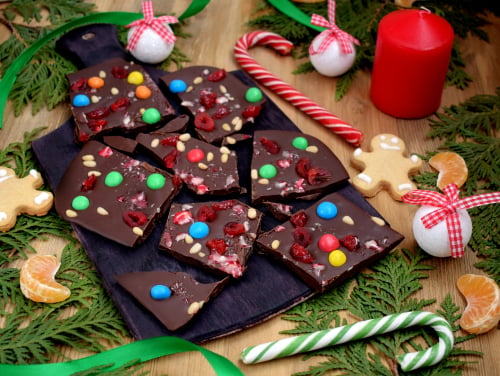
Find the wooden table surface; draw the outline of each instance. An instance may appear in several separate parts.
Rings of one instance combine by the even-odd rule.
[[[364,132],[363,150],[367,150],[369,139],[380,133],[391,133],[399,136],[406,142],[408,152],[421,153],[435,149],[438,141],[426,139],[425,135],[429,129],[427,119],[415,120],[396,119],[377,110],[369,98],[370,72],[360,72],[346,96],[339,103],[334,100],[334,90],[336,79],[323,77],[316,73],[295,76],[291,72],[300,63],[289,57],[281,57],[269,49],[259,47],[251,50],[251,54],[264,66],[316,102]],[[212,65],[231,70],[239,68],[233,57],[233,46],[237,39],[247,31],[246,22],[250,20],[258,0],[237,1],[233,0],[217,0],[211,2],[204,11],[191,19],[185,30],[193,35],[190,39],[178,39],[177,45],[192,61],[186,65]],[[468,73],[474,78],[468,89],[462,91],[452,87],[443,91],[442,106],[457,104],[477,94],[494,94],[496,86],[500,85],[500,19],[491,18],[491,24],[485,28],[490,37],[490,44],[473,37],[460,42]],[[307,370],[308,364],[298,356],[247,367],[238,361],[241,350],[247,346],[281,338],[279,331],[292,328],[293,324],[283,320],[278,316],[256,326],[232,335],[205,343],[205,347],[228,358],[240,366],[245,375],[270,375],[281,376]],[[449,292],[457,303],[464,307],[465,302],[455,287],[456,278],[465,273],[484,274],[472,265],[478,260],[473,252],[468,251],[463,259],[434,259],[430,262],[436,267],[423,282],[424,288],[418,295],[422,298],[436,298],[439,303]],[[32,117],[29,107],[18,117],[14,117],[11,104],[8,104],[4,120],[4,128],[0,132],[0,148],[12,142],[21,141],[24,131],[41,126],[48,126],[46,133],[64,123],[70,115],[66,105],[62,105],[50,112],[43,111]],[[349,166],[353,147],[268,90],[264,89],[271,98],[301,130],[323,140],[336,154],[344,164],[352,177],[358,171]],[[497,329],[460,345],[465,349],[484,352],[484,356],[479,363],[468,365],[463,375],[488,376],[500,374],[500,334]],[[187,375],[210,375],[215,374],[200,353],[190,353],[171,356],[147,363],[145,370],[151,370],[152,375],[182,376]],[[411,248],[415,244],[411,230],[411,219],[417,207],[394,201],[385,191],[368,200],[392,225],[394,229],[405,235],[405,239],[401,246]],[[102,0],[98,2],[98,11],[121,11],[138,12],[141,8],[141,1]],[[155,13],[170,13],[181,14],[191,1],[185,0],[171,1],[155,1]],[[52,253],[62,246],[54,239],[35,244],[39,253]],[[69,349],[62,349],[65,355],[76,358],[83,356]],[[5,31],[0,27],[0,41],[5,39]],[[430,306],[428,310],[438,310],[436,306]]]

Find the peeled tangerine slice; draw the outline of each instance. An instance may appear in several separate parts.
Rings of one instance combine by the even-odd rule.
[[[465,182],[468,176],[468,168],[463,158],[459,154],[452,152],[440,152],[428,160],[430,165],[439,172],[437,183],[438,188],[442,190],[449,184],[455,183],[459,189]]]
[[[51,255],[35,255],[27,260],[21,269],[20,276],[20,285],[23,296],[36,302],[51,303],[56,303],[66,300],[71,294],[70,290],[56,281],[55,276],[61,264],[56,257]]]
[[[467,305],[460,320],[460,325],[462,329],[470,333],[479,334],[487,332],[497,326],[500,319],[500,288],[494,280],[486,276],[470,274],[464,274],[457,281],[457,287],[467,301]]]

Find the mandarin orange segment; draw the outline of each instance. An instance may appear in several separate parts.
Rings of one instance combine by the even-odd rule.
[[[457,286],[459,290],[465,298],[467,303],[466,307],[459,322],[462,329],[470,333],[479,334],[487,332],[497,326],[500,319],[500,288],[494,280],[486,276],[471,274],[464,274],[457,281]]]
[[[56,257],[51,255],[35,255],[27,260],[22,267],[20,273],[20,284],[21,290],[24,296],[36,302],[51,303],[61,302],[69,297],[71,293],[67,287],[62,285],[55,280],[55,275],[60,267],[60,263]]]
[[[455,183],[459,189],[464,184],[468,176],[468,169],[464,159],[459,154],[452,152],[441,152],[430,158],[429,163],[431,166],[439,172],[437,180],[437,186],[442,190],[451,183]]]

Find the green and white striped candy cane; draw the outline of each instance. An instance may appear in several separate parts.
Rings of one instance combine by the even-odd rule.
[[[419,368],[433,365],[439,362],[449,354],[454,344],[454,339],[450,324],[442,317],[434,313],[421,311],[411,311],[363,321],[340,327],[324,330],[249,347],[243,350],[241,358],[245,364],[254,364],[323,348],[352,341],[371,337],[376,335],[383,334],[397,330],[414,326],[431,326],[436,332],[439,339],[437,343],[425,350],[398,355],[397,360],[403,371],[411,371]]]

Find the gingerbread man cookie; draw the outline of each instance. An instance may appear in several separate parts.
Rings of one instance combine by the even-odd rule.
[[[49,192],[36,190],[43,185],[43,180],[39,172],[32,170],[25,178],[18,178],[12,169],[5,167],[0,167],[0,231],[5,232],[11,229],[15,225],[18,215],[23,213],[40,216],[47,214],[53,203],[53,194]]]
[[[358,147],[354,152],[351,161],[354,166],[363,171],[351,179],[353,184],[365,197],[374,197],[381,189],[386,189],[393,199],[401,201],[401,197],[406,193],[416,188],[415,184],[409,179],[409,175],[416,173],[422,164],[422,160],[417,156],[413,154],[410,158],[404,157],[405,147],[405,142],[396,136],[391,134],[381,134],[374,137],[371,141],[371,152],[364,152]]]

